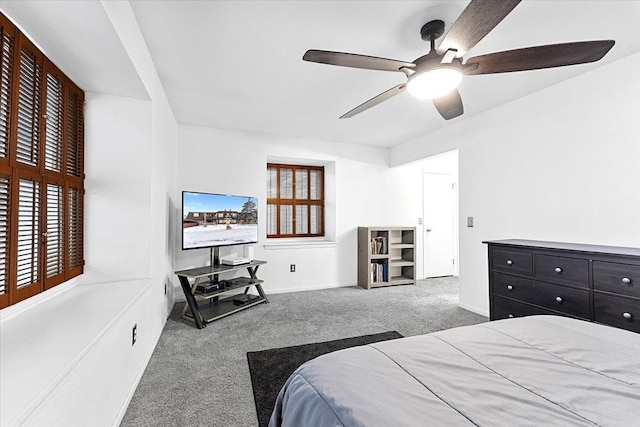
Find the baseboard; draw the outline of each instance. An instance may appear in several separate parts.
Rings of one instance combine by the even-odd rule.
[[[477,314],[487,317],[489,317],[489,313],[485,310],[478,309],[477,307],[470,306],[459,302],[458,305],[459,307]]]
[[[297,292],[309,291],[329,289],[347,287],[356,286],[356,283],[350,283],[346,284],[324,284],[301,288],[286,288],[266,289],[267,296],[270,294],[279,294]]]

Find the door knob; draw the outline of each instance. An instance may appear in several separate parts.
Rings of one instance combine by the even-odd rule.
[[[430,232],[433,230],[431,228],[427,228],[426,231],[426,232]]]

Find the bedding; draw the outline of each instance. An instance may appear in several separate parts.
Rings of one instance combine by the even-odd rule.
[[[640,426],[640,334],[593,323],[557,316],[530,316],[456,328],[429,334],[382,342],[343,350],[321,356],[301,365],[291,376],[280,391],[269,426],[423,426],[427,425],[534,426]]]

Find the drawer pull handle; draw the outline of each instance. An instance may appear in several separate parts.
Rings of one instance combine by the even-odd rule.
[[[512,285],[508,285],[507,288],[510,292],[511,291],[513,290],[513,286]]]
[[[512,265],[513,263],[513,261],[509,259],[506,261],[507,266],[508,265]]]
[[[632,317],[633,317],[631,313],[626,312],[622,314],[623,317],[628,320],[632,319]]]
[[[563,268],[557,267],[553,270],[557,273],[562,273],[563,270],[561,269]]]
[[[513,318],[514,317],[513,314],[508,314],[509,319],[510,318]]]
[[[563,302],[563,298],[559,296],[558,296],[555,298],[556,302],[561,303]]]
[[[622,283],[627,284],[631,284],[632,280],[629,278],[625,277],[623,278],[622,279]]]

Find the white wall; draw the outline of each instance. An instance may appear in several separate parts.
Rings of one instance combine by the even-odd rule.
[[[150,277],[150,261],[149,257],[151,225],[149,219],[151,162],[149,156],[151,148],[151,102],[87,92],[85,116],[85,168],[86,172],[85,189],[85,272],[79,279],[84,283],[121,280]]]
[[[640,246],[640,198],[638,194],[640,150],[639,138],[640,82],[635,71],[640,65],[640,53],[629,57],[477,116],[466,119],[440,131],[393,148],[391,152],[391,164],[396,165],[452,149],[459,149],[460,241],[460,305],[488,315],[487,249],[481,242],[486,239],[519,238],[626,246]],[[466,228],[462,222],[468,216],[475,216],[475,228]]]
[[[303,290],[356,284],[356,263],[357,253],[356,226],[394,225],[415,226],[422,210],[421,191],[421,170],[419,164],[389,169],[387,156],[388,150],[382,148],[314,141],[260,134],[179,125],[178,141],[178,190],[199,191],[256,196],[259,200],[259,223],[260,241],[254,250],[254,258],[269,261],[259,270],[266,292]],[[266,182],[265,184],[267,158],[292,158],[334,162],[335,170],[335,244],[328,247],[265,249]],[[209,250],[195,250],[183,251],[178,249],[176,256],[176,269],[188,268],[206,264],[209,256]],[[177,225],[182,218],[179,204],[175,216]],[[289,264],[296,264],[296,273],[289,273]],[[176,231],[176,242],[180,242],[180,226]],[[222,255],[236,249],[222,248]]]

